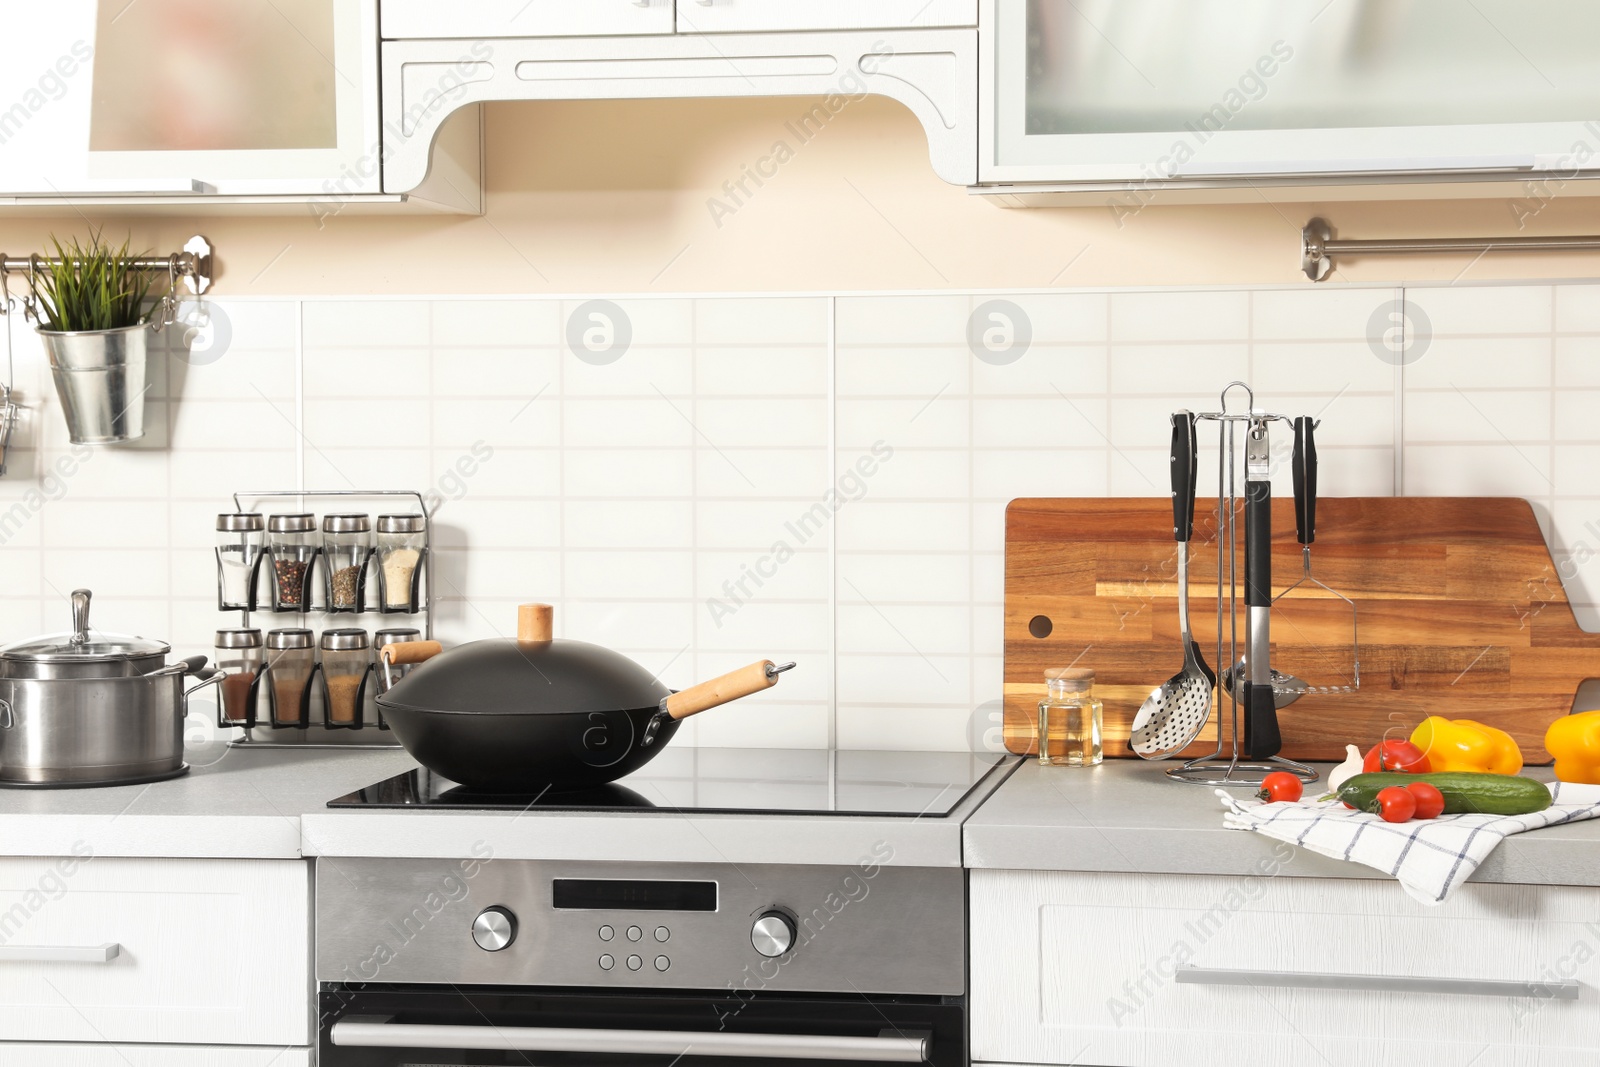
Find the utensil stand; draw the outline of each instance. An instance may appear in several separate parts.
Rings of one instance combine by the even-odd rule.
[[[366,692],[375,687],[381,693],[385,678],[375,663],[369,666],[358,691],[355,721],[334,721],[325,706],[320,716],[311,716],[311,697],[324,675],[319,662],[305,684],[304,697],[296,721],[273,721],[272,715],[250,717],[243,721],[225,719],[219,706],[218,726],[242,730],[242,735],[228,742],[229,748],[333,749],[401,747],[380,714],[364,714]],[[431,516],[422,493],[412,490],[274,490],[237,492],[233,495],[234,511],[245,511],[244,503],[293,498],[302,509],[309,500],[365,498],[375,500],[405,499],[414,503],[424,519],[425,545],[417,561],[420,589],[416,612],[387,609],[381,590],[375,607],[362,602],[359,614],[323,607],[320,613],[307,604],[305,612],[271,613],[274,618],[302,620],[321,613],[324,627],[348,625],[365,616],[400,621],[420,629],[425,640],[434,638],[434,560]],[[249,628],[251,611],[240,611],[240,628]],[[320,587],[308,572],[305,595]],[[369,568],[375,565],[371,552],[363,568],[363,583]],[[314,558],[313,568],[322,562],[320,551]]]
[[[1253,394],[1245,383],[1235,381],[1221,392],[1221,411],[1196,413],[1196,419],[1218,423],[1219,441],[1217,513],[1217,685],[1218,741],[1216,751],[1165,771],[1167,776],[1177,781],[1208,785],[1256,785],[1272,772],[1287,771],[1308,783],[1318,780],[1318,772],[1304,764],[1277,755],[1259,760],[1245,758],[1241,751],[1240,702],[1235,686],[1223,683],[1224,675],[1241,660],[1242,651],[1239,632],[1239,570],[1237,537],[1241,510],[1237,474],[1242,447],[1238,427],[1252,423],[1291,422],[1291,418],[1255,409]],[[1237,388],[1246,393],[1246,411],[1229,411],[1228,395]],[[1222,714],[1222,700],[1227,700],[1227,715]]]

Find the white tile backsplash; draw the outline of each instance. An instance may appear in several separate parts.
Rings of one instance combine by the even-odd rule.
[[[73,456],[34,340],[18,331],[18,376],[31,408],[0,491],[0,609],[8,639],[62,626],[68,589],[95,587],[98,620],[109,629],[144,631],[198,652],[226,619],[215,611],[211,519],[239,489],[416,487],[435,501],[439,635],[450,643],[514,632],[516,603],[540,597],[558,605],[557,633],[617,647],[678,688],[763,657],[802,661],[776,691],[686,723],[679,744],[968,748],[990,731],[1001,684],[1004,505],[1016,496],[1166,495],[1171,410],[1211,411],[1229,380],[1251,381],[1260,407],[1320,417],[1321,490],[1329,495],[1462,494],[1527,497],[1547,520],[1580,622],[1600,629],[1600,429],[1600,284],[1416,288],[1306,287],[1247,290],[577,299],[223,300],[212,306],[216,345],[187,360],[156,346],[145,442]],[[1383,343],[1396,313],[1407,314],[1413,347],[1403,369]],[[1289,493],[1287,464],[1279,462],[1274,490]],[[1203,461],[1217,448],[1210,429],[1201,431]]]

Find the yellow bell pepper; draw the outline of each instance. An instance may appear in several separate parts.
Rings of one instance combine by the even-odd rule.
[[[1552,723],[1545,736],[1545,747],[1555,759],[1554,769],[1557,779],[1562,782],[1589,784],[1600,784],[1600,711],[1586,711],[1563,716]]]
[[[1506,775],[1517,775],[1523,767],[1523,757],[1515,740],[1502,730],[1468,719],[1448,720],[1438,716],[1429,716],[1413,732],[1410,739],[1427,757],[1432,770],[1438,772],[1485,772]]]

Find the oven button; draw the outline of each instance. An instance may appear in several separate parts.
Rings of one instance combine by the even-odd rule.
[[[601,969],[608,971],[613,968],[615,961],[613,956],[609,954],[602,954],[599,958],[598,962]]]
[[[793,948],[796,936],[795,922],[785,912],[770,910],[761,915],[754,923],[751,934],[751,942],[756,951],[765,957],[774,958],[782,956]]]
[[[658,955],[654,961],[655,969],[662,972],[666,971],[670,966],[670,960],[665,955]]]
[[[664,942],[668,941],[670,937],[670,933],[669,929],[663,926],[658,926],[654,932],[655,941]]]
[[[472,938],[482,950],[493,952],[503,950],[514,942],[517,932],[517,922],[513,913],[507,908],[498,905],[486,908],[474,919],[472,926]]]
[[[602,925],[598,931],[599,938],[603,941],[611,941],[615,935],[614,927],[608,925]]]
[[[626,960],[626,965],[629,970],[636,971],[641,968],[643,962],[640,956],[636,955],[629,955]]]
[[[626,931],[626,936],[629,941],[636,942],[642,939],[643,932],[639,926],[629,926]]]

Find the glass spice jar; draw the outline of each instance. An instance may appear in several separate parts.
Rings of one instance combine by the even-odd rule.
[[[275,725],[298,725],[306,721],[308,685],[312,676],[315,663],[314,635],[310,629],[293,628],[272,630],[266,636],[266,663],[264,676],[268,689],[272,720]]]
[[[1103,704],[1093,693],[1094,671],[1086,669],[1056,668],[1045,672],[1047,695],[1038,706],[1038,751],[1040,764],[1056,766],[1093,766],[1102,763]]]
[[[216,557],[218,569],[218,610],[255,610],[257,605],[257,576],[264,545],[264,517],[259,513],[222,513],[216,517]]]
[[[258,629],[225,629],[216,631],[214,638],[214,657],[217,668],[223,675],[220,686],[224,719],[229,722],[253,725],[256,719],[255,710],[258,677],[263,663],[262,632]]]
[[[423,561],[427,546],[427,521],[425,516],[418,514],[379,515],[377,521],[376,548],[383,611],[387,613],[417,613],[420,609],[420,592]]]
[[[360,612],[365,609],[364,592],[366,567],[371,550],[371,528],[368,516],[364,514],[329,514],[322,518],[323,564],[326,587],[326,610],[333,612]]]
[[[359,725],[365,680],[371,666],[370,638],[364,629],[351,628],[325,630],[320,639],[325,718],[328,725],[352,727]]]
[[[310,610],[312,564],[317,553],[315,516],[308,513],[270,515],[267,521],[267,558],[269,562],[272,610],[276,612],[306,612]]]

